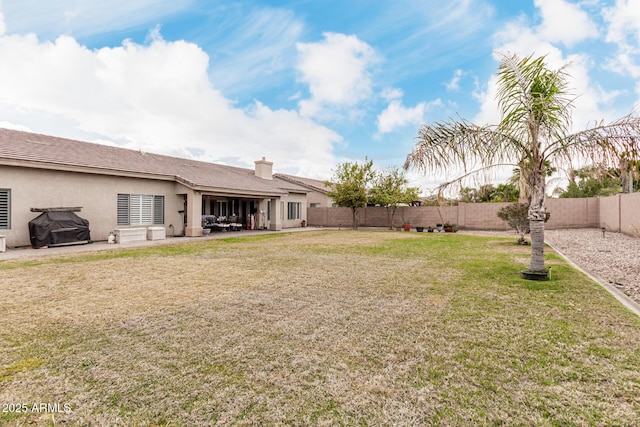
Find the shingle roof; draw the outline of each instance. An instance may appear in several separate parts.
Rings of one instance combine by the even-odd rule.
[[[284,174],[276,173],[274,176],[305,187],[309,189],[317,191],[322,193],[326,193],[332,190],[332,188],[326,185],[324,181],[308,178],[295,176]]]
[[[278,179],[268,180],[255,176],[254,170],[167,156],[110,146],[7,129],[0,128],[0,165],[8,160],[28,162],[31,167],[78,167],[96,172],[116,175],[129,174],[147,174],[156,176],[161,179],[174,179],[190,187],[213,191],[227,191],[232,190],[244,193],[250,193],[279,195],[284,194],[289,190],[304,192],[302,187],[293,187],[288,183]]]

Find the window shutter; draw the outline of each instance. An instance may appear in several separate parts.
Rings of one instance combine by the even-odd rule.
[[[141,211],[141,218],[140,225],[149,225],[153,223],[153,196],[149,195],[140,195]]]
[[[140,195],[130,195],[130,225],[139,225],[141,220],[141,200]]]
[[[153,224],[164,224],[164,196],[153,196]]]
[[[127,194],[118,194],[117,203],[117,225],[130,225],[130,196]]]
[[[4,190],[0,190],[0,229],[10,229],[10,190],[6,189]]]

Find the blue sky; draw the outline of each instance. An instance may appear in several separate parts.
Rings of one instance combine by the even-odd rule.
[[[579,130],[594,120],[612,120],[640,107],[640,0],[487,0],[305,1],[103,0],[99,2],[22,0],[0,0],[0,126],[251,168],[262,155],[274,162],[275,171],[326,179],[338,163],[371,158],[377,167],[400,166],[413,146],[419,125],[460,116],[480,124],[497,122],[499,115],[494,98],[498,52],[546,56],[552,69],[570,63],[571,85],[576,96],[573,125]],[[409,178],[426,193],[446,177],[421,177],[412,172]]]

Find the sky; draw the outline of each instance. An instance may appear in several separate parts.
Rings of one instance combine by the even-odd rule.
[[[371,159],[378,170],[402,165],[415,143],[420,125],[461,117],[477,124],[497,124],[500,114],[495,99],[495,75],[501,54],[545,55],[551,69],[569,65],[571,91],[576,97],[572,120],[577,131],[598,120],[610,121],[640,108],[640,0],[402,0],[386,1],[340,0],[226,1],[204,0],[104,0],[92,2],[77,0],[0,0],[0,127],[21,130],[249,168],[263,156],[274,163],[274,172],[328,180],[339,163]],[[409,180],[426,194],[451,176],[424,176],[410,170]]]

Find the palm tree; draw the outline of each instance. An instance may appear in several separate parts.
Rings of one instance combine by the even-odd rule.
[[[519,166],[513,168],[511,177],[509,179],[509,183],[518,185],[519,195],[518,199],[519,203],[523,203],[530,204],[530,198],[524,177],[526,176],[520,173],[521,168],[526,169],[527,167],[526,162],[525,164],[526,158]],[[545,160],[544,164],[545,176],[550,177],[558,170],[552,166],[550,160]]]
[[[502,112],[502,119],[498,125],[478,126],[463,119],[422,126],[419,131],[418,141],[406,160],[404,167],[436,174],[462,165],[464,172],[461,176],[440,186],[441,190],[475,175],[506,166],[518,167],[530,201],[528,213],[531,233],[531,256],[529,272],[545,272],[544,253],[544,230],[546,177],[550,165],[570,164],[571,159],[599,160],[611,164],[622,147],[636,142],[640,133],[640,116],[631,114],[608,125],[597,124],[581,132],[570,134],[572,101],[567,90],[567,75],[564,67],[554,71],[547,68],[543,57],[536,58],[530,57],[520,58],[515,55],[502,55],[498,71],[498,87],[497,100]]]

